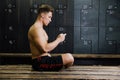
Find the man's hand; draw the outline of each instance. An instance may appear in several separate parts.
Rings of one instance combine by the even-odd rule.
[[[61,40],[59,41],[62,42],[65,40],[66,33],[64,34],[62,33],[58,35],[57,39]]]

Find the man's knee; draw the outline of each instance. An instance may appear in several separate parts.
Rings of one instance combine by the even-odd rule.
[[[70,62],[74,62],[74,58],[73,58],[72,54],[68,53],[66,53],[67,57],[68,58]]]
[[[73,56],[71,55],[73,54],[67,53],[62,55],[63,59],[63,63],[66,64],[71,64],[69,63],[73,64],[74,60]]]

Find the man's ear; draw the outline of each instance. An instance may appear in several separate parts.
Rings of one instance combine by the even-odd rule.
[[[44,18],[45,14],[46,13],[41,13],[41,17]]]

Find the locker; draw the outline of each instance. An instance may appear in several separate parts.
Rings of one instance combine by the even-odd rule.
[[[3,24],[1,28],[2,30],[2,39],[3,41],[2,40],[3,47],[2,52],[16,52],[17,48],[17,31],[18,33],[17,26],[18,24],[17,19],[18,21],[17,16],[18,16],[17,13],[17,2],[14,0],[6,0],[4,6],[3,10],[2,10],[4,14],[1,16],[5,17],[1,20],[3,20],[2,24]]]
[[[79,42],[78,39],[76,43],[76,38],[74,37],[74,49],[75,53],[97,53],[98,49],[98,17],[99,1],[93,0],[75,0],[74,5],[74,20],[75,24],[74,22],[74,27],[77,27],[73,29],[75,29],[74,36],[78,35],[76,36],[79,38]],[[77,31],[78,34],[77,35],[76,32]],[[76,29],[77,29],[79,30],[77,30]],[[79,44],[76,44],[77,43]]]
[[[116,53],[117,55],[118,51],[118,48],[120,48],[116,45],[120,44],[118,42],[120,38],[117,36],[120,36],[119,33],[120,35],[119,30],[119,24],[120,24],[119,22],[120,20],[118,16],[119,12],[119,7],[120,9],[119,5],[118,0],[108,0],[102,1],[100,0],[100,11],[99,24],[100,28],[99,26],[99,52],[102,53]]]

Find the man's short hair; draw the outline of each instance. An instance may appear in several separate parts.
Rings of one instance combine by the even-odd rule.
[[[46,12],[52,12],[53,13],[54,12],[54,8],[52,6],[45,4],[44,4],[40,6],[38,10],[38,14],[40,14]]]

